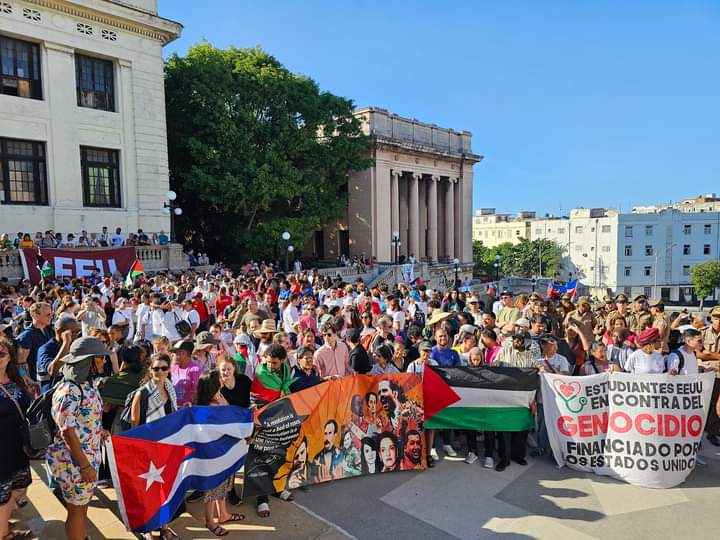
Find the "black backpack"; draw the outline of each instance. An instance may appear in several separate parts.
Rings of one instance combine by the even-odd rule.
[[[29,407],[25,415],[27,427],[26,433],[23,434],[25,440],[23,442],[26,448],[29,453],[37,453],[45,450],[52,442],[57,431],[57,426],[52,417],[52,403],[54,394],[61,383],[66,382],[75,386],[80,390],[80,404],[84,399],[84,394],[81,387],[73,381],[60,381],[43,394],[34,400]]]
[[[681,353],[682,346],[670,352],[667,357],[666,366],[665,372],[669,372],[669,360],[672,355],[676,355],[679,359],[678,370],[678,374],[683,370],[685,361],[684,355]]]
[[[132,403],[137,392],[140,392],[140,414],[139,425],[145,424],[148,407],[149,397],[149,392],[145,385],[127,394],[124,406],[122,410],[119,423],[120,433],[124,432],[132,428],[131,416],[132,414]]]

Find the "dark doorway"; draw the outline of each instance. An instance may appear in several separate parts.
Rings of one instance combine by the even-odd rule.
[[[325,259],[324,235],[324,231],[320,230],[319,231],[315,231],[314,236],[314,250],[316,258],[321,259]]]
[[[341,256],[344,255],[349,258],[350,253],[349,230],[338,230],[339,253]]]

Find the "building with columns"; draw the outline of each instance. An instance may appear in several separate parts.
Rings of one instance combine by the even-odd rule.
[[[14,233],[53,230],[64,233],[99,232],[103,225],[135,231],[140,227],[149,232],[169,229],[170,219],[162,208],[169,188],[162,47],[179,36],[183,26],[159,16],[155,0],[0,0],[0,44],[2,68],[0,91],[0,232]]]
[[[459,260],[463,262],[472,262],[472,219],[473,165],[483,158],[472,152],[470,132],[449,129],[398,116],[380,108],[370,107],[354,111],[365,133],[371,136],[373,165],[369,169],[351,174],[348,184],[349,201],[347,215],[338,223],[330,224],[317,231],[305,251],[321,258],[335,258],[343,254],[350,256],[366,253],[381,262],[393,262],[396,255],[394,233],[397,233],[397,257],[414,255],[416,259],[433,262]]]

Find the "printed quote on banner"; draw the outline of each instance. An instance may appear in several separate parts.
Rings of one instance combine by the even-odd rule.
[[[682,483],[693,470],[708,411],[714,379],[714,373],[681,376],[661,375],[639,375],[623,373],[605,373],[584,377],[570,377],[543,373],[542,387],[545,421],[553,453],[558,465],[566,464],[574,469],[618,478],[633,484],[655,488],[668,488]]]
[[[423,389],[421,377],[414,374],[390,374],[381,376],[357,376],[335,379],[290,395],[273,402],[259,411],[256,420],[259,424],[245,463],[244,496],[267,494],[312,484],[364,475],[404,470],[425,469],[425,443],[422,430],[423,416]]]

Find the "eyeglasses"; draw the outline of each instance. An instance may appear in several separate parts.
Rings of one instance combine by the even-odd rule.
[[[335,335],[332,333],[323,333],[323,336],[326,337],[331,337]]]
[[[170,370],[169,366],[154,366],[150,368],[153,372],[157,372],[161,371],[166,372]]]

